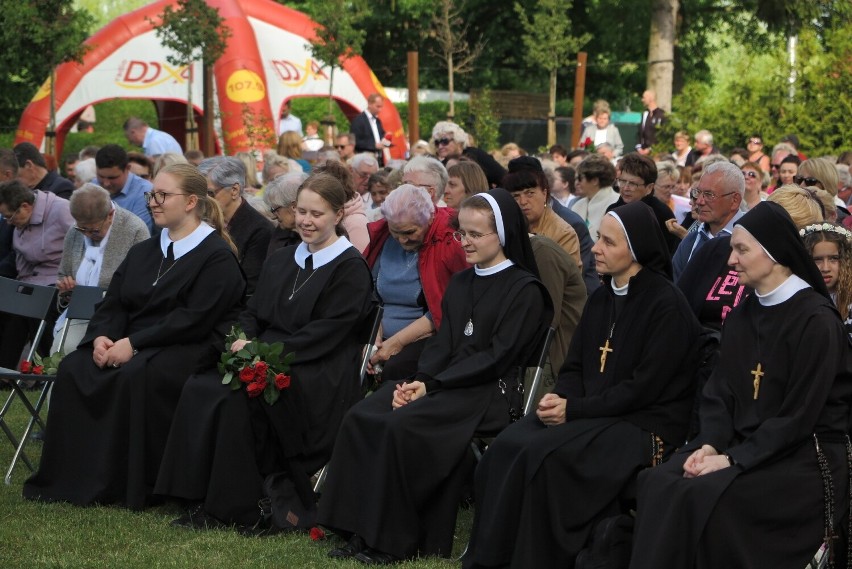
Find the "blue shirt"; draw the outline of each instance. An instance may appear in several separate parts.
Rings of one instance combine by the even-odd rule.
[[[418,267],[418,252],[406,252],[394,238],[388,238],[382,248],[378,263],[377,289],[384,305],[382,325],[384,338],[392,336],[425,314],[424,308],[417,303],[422,291]]]
[[[716,235],[709,234],[709,226],[705,223],[694,222],[699,226],[698,231],[689,231],[686,237],[682,240],[674,254],[672,259],[673,279],[675,283],[679,280],[685,269],[687,264],[695,252],[707,241],[716,237],[726,235],[730,236],[734,225],[745,213],[738,210],[724,228],[720,229]]]
[[[180,145],[173,136],[167,133],[159,130],[148,127],[143,142],[143,152],[148,156],[155,156],[170,152],[176,153],[182,155],[183,151]]]
[[[149,231],[153,231],[153,222],[143,193],[152,191],[152,183],[132,173],[129,173],[125,184],[121,191],[111,195],[113,202],[117,205],[133,213],[145,222],[148,227]]]

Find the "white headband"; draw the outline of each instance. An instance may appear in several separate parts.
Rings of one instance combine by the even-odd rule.
[[[495,219],[495,223],[499,240],[501,246],[505,247],[506,242],[505,237],[505,231],[501,211],[494,197],[486,192],[476,194],[489,202],[493,211]]]
[[[620,217],[613,211],[606,213],[613,217],[619,224],[624,232],[632,258],[634,261],[638,262],[638,260],[630,240],[630,237],[624,224]]]

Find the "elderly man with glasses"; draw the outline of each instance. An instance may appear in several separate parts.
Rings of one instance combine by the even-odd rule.
[[[697,208],[699,226],[697,231],[690,231],[677,248],[672,261],[675,283],[679,279],[687,264],[698,249],[708,241],[723,235],[730,236],[734,224],[743,214],[740,210],[740,204],[743,199],[745,188],[744,176],[736,165],[726,162],[718,162],[712,164],[705,169],[696,187],[691,190],[691,197]]]

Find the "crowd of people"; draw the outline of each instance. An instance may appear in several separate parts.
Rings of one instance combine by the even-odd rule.
[[[331,146],[284,107],[278,147],[259,158],[251,153],[206,158],[198,152],[180,153],[165,134],[132,117],[124,124],[127,140],[143,150],[130,154],[117,144],[85,149],[60,177],[29,142],[0,152],[0,275],[57,288],[64,303],[79,285],[105,288],[104,300],[66,348],[50,403],[40,466],[22,488],[26,499],[142,508],[168,500],[181,508],[173,524],[197,529],[234,528],[251,535],[321,525],[340,537],[328,556],[382,565],[422,556],[451,556],[459,505],[473,499],[474,519],[463,567],[802,567],[816,557],[843,564],[849,540],[852,287],[851,151],[835,157],[805,157],[791,135],[767,152],[758,134],[724,156],[708,131],[675,134],[675,153],[655,153],[655,128],[666,118],[648,91],[636,151],[626,152],[607,103],[599,100],[576,150],[557,145],[534,157],[515,145],[488,154],[456,123],[441,121],[407,161],[390,159],[378,94]],[[282,343],[291,357],[287,386],[273,405],[244,388],[232,389],[217,368],[235,324],[245,335],[227,345],[232,354],[244,353],[249,342]],[[31,321],[2,317],[0,366],[16,367]],[[525,370],[547,346],[542,386],[533,393]],[[267,509],[291,508],[286,528]],[[383,308],[378,335],[368,337],[379,303]],[[471,440],[489,441],[478,463]],[[358,373],[366,342],[368,382]]]

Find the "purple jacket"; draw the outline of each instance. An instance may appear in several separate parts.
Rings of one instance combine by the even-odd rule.
[[[33,190],[36,197],[28,225],[22,229],[14,228],[13,247],[16,253],[16,265],[18,273],[18,280],[38,285],[55,285],[57,278],[58,270],[62,255],[65,235],[75,222],[70,213],[70,205],[68,201],[50,192]]]

